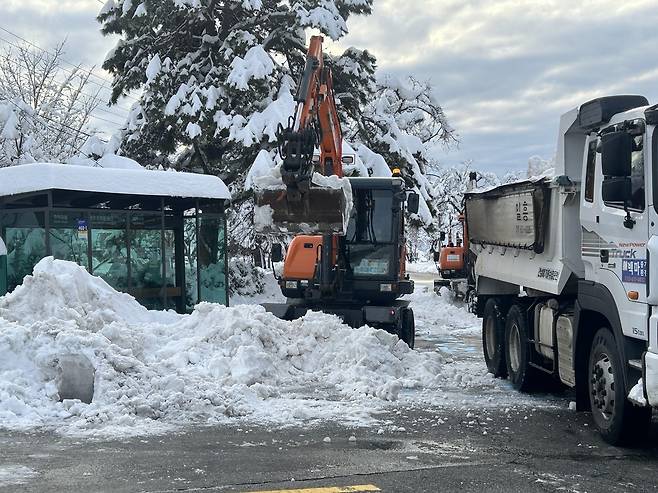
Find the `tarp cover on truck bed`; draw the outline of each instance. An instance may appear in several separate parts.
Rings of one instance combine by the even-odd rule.
[[[470,242],[474,244],[502,246],[533,250],[537,253],[542,253],[544,246],[544,238],[547,227],[550,196],[547,179],[531,180],[504,185],[485,191],[467,193],[465,199],[467,228]]]

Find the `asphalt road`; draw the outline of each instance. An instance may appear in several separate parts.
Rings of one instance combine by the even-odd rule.
[[[35,472],[24,484],[5,484],[1,492],[87,492],[264,491],[294,489],[306,492],[316,488],[368,485],[385,492],[487,491],[513,492],[544,491],[646,491],[655,489],[658,482],[658,449],[654,447],[632,450],[607,447],[592,429],[587,415],[548,409],[494,410],[484,411],[468,416],[453,412],[403,409],[389,416],[406,430],[379,434],[377,429],[365,430],[347,429],[334,424],[308,429],[269,430],[262,428],[202,428],[167,436],[105,441],[78,440],[46,434],[3,433],[0,437],[0,485],[3,469],[21,466]],[[320,493],[339,490],[323,489]]]
[[[0,492],[236,492],[295,491],[299,493],[485,491],[517,492],[548,491],[585,492],[650,491],[658,488],[658,421],[643,449],[623,449],[606,446],[593,428],[589,415],[568,410],[569,395],[541,395],[531,398],[517,396],[510,391],[505,400],[495,405],[440,406],[424,408],[394,407],[380,417],[382,427],[352,429],[336,423],[325,423],[303,428],[272,429],[248,426],[200,427],[165,436],[105,440],[62,437],[51,433],[0,432]],[[420,340],[418,350],[431,350],[445,344],[457,361],[480,357],[477,337],[454,341]]]

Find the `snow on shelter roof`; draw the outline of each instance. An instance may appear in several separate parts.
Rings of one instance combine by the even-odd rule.
[[[142,169],[123,169],[92,167],[51,163],[35,163],[0,168],[0,196],[5,196],[56,189],[74,191],[83,191],[132,195],[163,196],[187,198],[231,199],[230,192],[221,179],[215,176],[172,171],[157,171]]]

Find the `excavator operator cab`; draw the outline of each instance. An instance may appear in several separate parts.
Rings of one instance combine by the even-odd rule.
[[[353,204],[346,235],[337,238],[335,289],[335,299],[387,302],[413,291],[413,283],[407,279],[405,274],[404,229],[404,219],[405,201],[409,212],[417,211],[418,196],[414,193],[407,194],[403,180],[399,178],[350,178]],[[318,275],[322,246],[322,237],[298,235],[291,243],[287,254],[280,286],[284,295],[289,298],[298,298],[314,299],[318,289]]]
[[[412,291],[413,287],[409,281],[404,278],[404,209],[406,201],[410,212],[417,212],[417,195],[412,193],[407,197],[403,180],[399,178],[350,178],[354,202],[345,237],[341,238],[339,251],[346,271],[344,280],[355,299],[390,300]]]

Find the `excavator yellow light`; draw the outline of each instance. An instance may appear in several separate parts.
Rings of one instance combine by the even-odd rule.
[[[397,168],[393,168],[392,172],[392,176],[395,177],[400,177],[401,175],[401,171],[400,169],[396,167]]]

